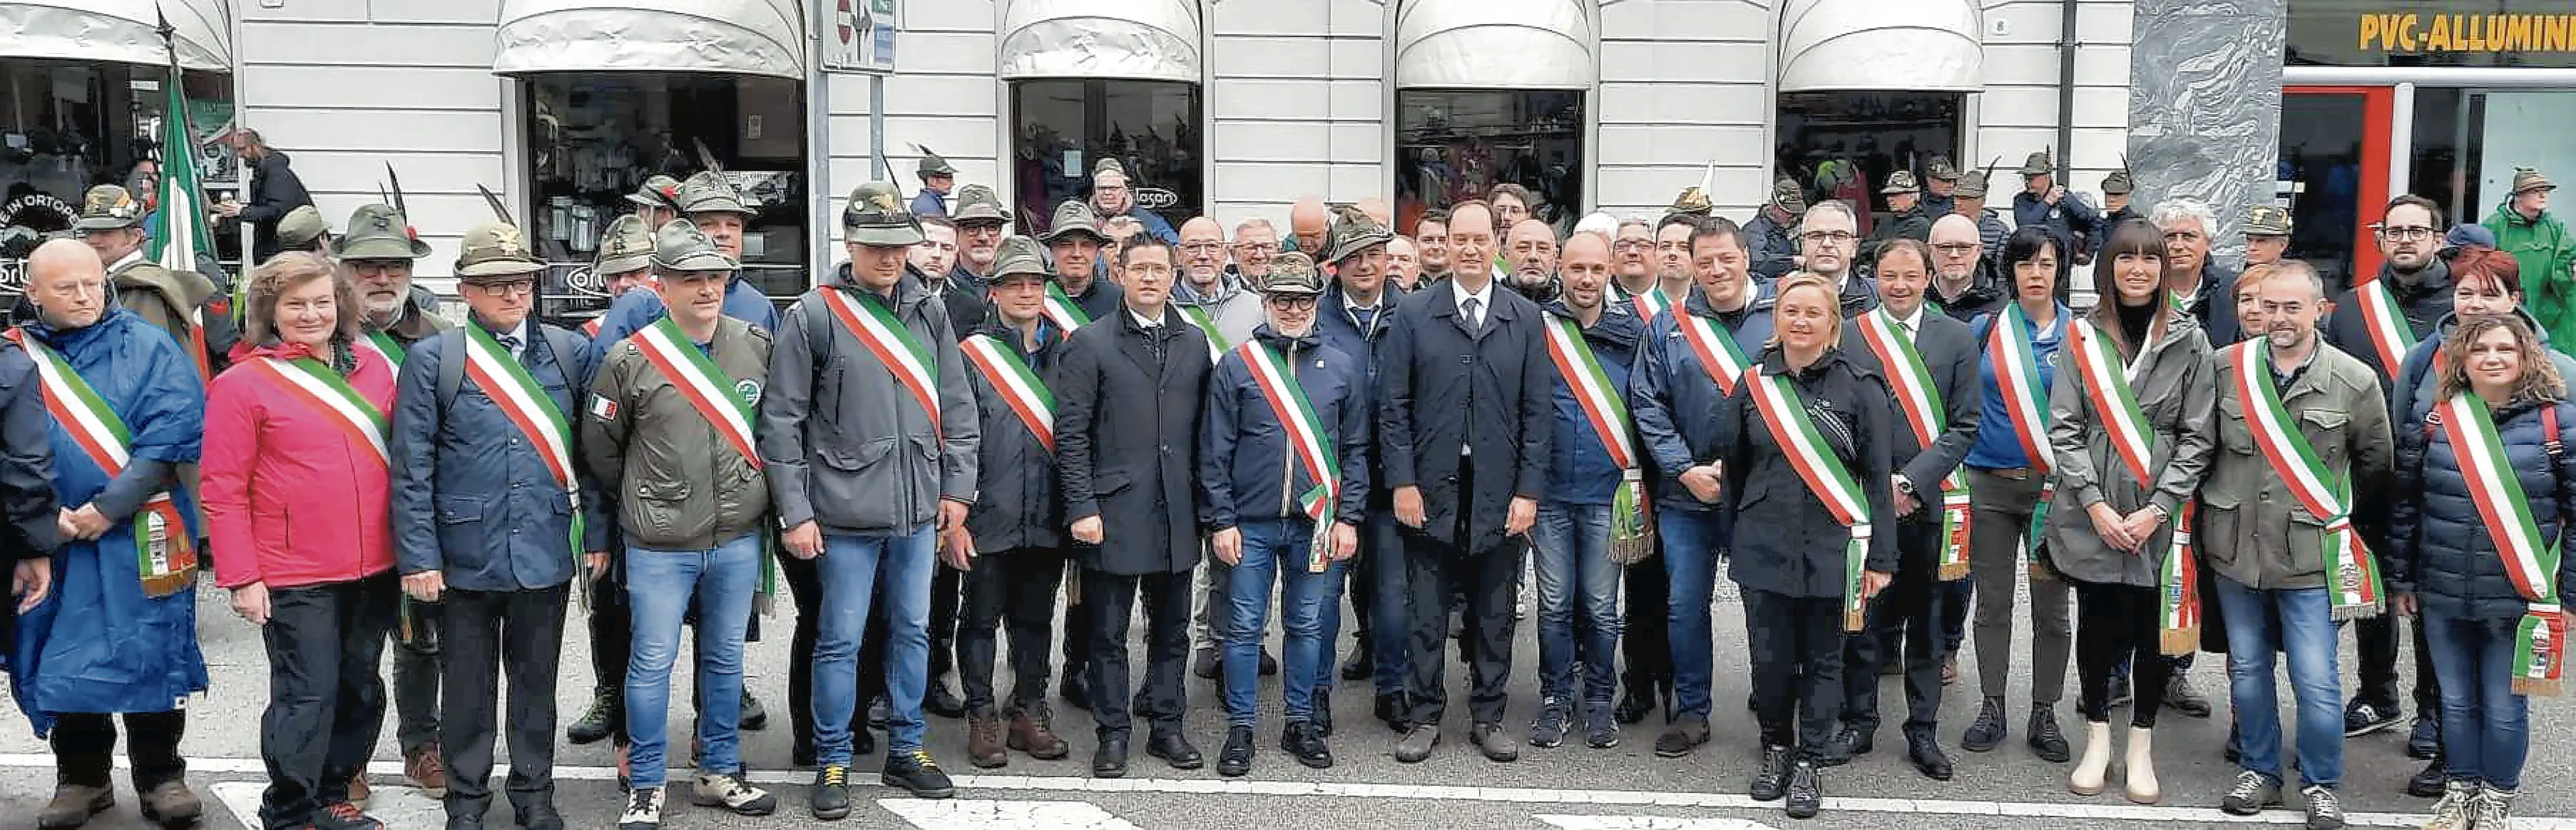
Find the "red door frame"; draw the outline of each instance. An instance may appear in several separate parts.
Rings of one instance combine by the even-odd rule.
[[[2359,96],[2363,103],[2363,133],[2357,198],[2353,277],[2357,280],[2378,273],[2383,261],[2371,228],[2381,208],[2394,196],[2389,179],[2391,163],[2394,104],[2394,88],[2387,86],[2284,86],[2283,95]]]

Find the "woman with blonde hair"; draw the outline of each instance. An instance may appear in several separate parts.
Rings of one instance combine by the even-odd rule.
[[[379,352],[359,347],[359,307],[353,287],[321,255],[292,251],[272,258],[256,269],[249,287],[245,337],[232,353],[233,363],[208,389],[203,500],[215,547],[227,552],[217,563],[218,585],[230,589],[233,610],[260,628],[271,672],[270,701],[261,719],[260,743],[270,780],[260,811],[266,826],[382,827],[348,800],[351,780],[364,774],[383,718],[385,699],[377,662],[397,612],[384,417],[395,395],[395,371]]]
[[[2463,318],[2443,342],[2435,398],[2420,427],[2398,429],[2398,494],[2390,514],[2387,589],[2401,614],[2420,615],[2441,694],[2444,789],[2427,829],[2508,827],[2530,743],[2529,696],[2558,694],[2562,680],[2559,650],[2567,634],[2576,560],[2561,557],[2567,522],[2576,515],[2576,469],[2564,447],[2576,441],[2576,406],[2538,331],[2520,316],[2499,314]]]

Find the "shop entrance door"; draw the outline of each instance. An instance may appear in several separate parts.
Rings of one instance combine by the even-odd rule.
[[[2279,191],[2287,194],[2294,230],[2287,256],[2305,260],[2325,274],[2331,285],[2348,286],[2354,275],[2375,273],[2382,263],[2370,226],[2392,195],[2389,180],[2395,89],[2371,86],[2292,86],[2284,88],[2278,163]]]

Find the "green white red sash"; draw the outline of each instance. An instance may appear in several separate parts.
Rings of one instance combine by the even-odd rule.
[[[1669,309],[1671,304],[1660,283],[1648,291],[1634,295],[1630,298],[1639,317],[1650,324],[1661,313]]]
[[[1752,364],[1735,341],[1734,336],[1711,319],[1690,313],[1675,313],[1677,329],[1692,349],[1703,369],[1724,395],[1733,395]]]
[[[586,527],[573,460],[569,423],[562,411],[544,389],[510,353],[479,325],[466,324],[465,374],[523,434],[537,450],[553,480],[561,488],[572,507],[571,552],[582,553]]]
[[[1046,287],[1043,312],[1057,327],[1069,333],[1091,322],[1089,315],[1067,295],[1059,283],[1050,280]]]
[[[645,358],[661,372],[717,433],[757,470],[766,467],[754,444],[751,406],[734,392],[735,383],[666,316],[637,332],[631,339]]]
[[[1865,621],[1862,576],[1872,533],[1868,503],[1857,481],[1820,435],[1792,381],[1784,375],[1756,375],[1747,388],[1769,432],[1791,465],[1836,520],[1852,530],[1843,561],[1844,631],[1861,632]]]
[[[941,430],[941,417],[937,381],[937,364],[933,355],[878,297],[862,292],[854,299],[851,293],[827,286],[817,293],[835,318],[866,348],[872,353],[922,409],[935,433]]]
[[[388,333],[380,330],[373,330],[365,333],[365,338],[359,342],[360,346],[373,350],[385,359],[391,367],[399,369],[403,363],[407,353],[403,345]]]
[[[2417,340],[2386,283],[2379,277],[2375,276],[2355,287],[2353,293],[2368,335],[2381,363],[2383,375],[2393,375],[2402,364],[2404,357],[2416,344]]]
[[[2152,432],[2131,384],[2130,371],[2143,361],[2146,344],[2139,344],[2139,362],[2123,367],[2111,337],[2087,320],[2074,320],[2068,327],[2069,348],[2087,399],[2120,463],[2151,499],[2157,482],[2152,460]],[[2159,618],[2162,648],[2168,653],[2184,653],[2197,647],[2200,610],[2190,522],[2197,509],[2186,499],[2177,515],[2159,566]],[[2151,327],[2150,342],[2163,331],[2167,319],[2160,316]]]
[[[347,440],[371,449],[380,463],[390,464],[385,437],[388,417],[352,387],[339,373],[317,359],[307,357],[288,360],[271,357],[256,361],[253,365],[270,374],[290,396],[325,414]]]
[[[2301,507],[2324,524],[2323,556],[2329,577],[2330,615],[2336,621],[2377,616],[2382,610],[2382,582],[2372,555],[2366,550],[2351,521],[2350,476],[2340,476],[2324,465],[2297,426],[2273,385],[2268,346],[2261,339],[2232,346],[2230,356],[2246,424],[2258,449]]]
[[[1888,371],[1889,385],[1920,446],[1928,451],[1947,426],[1945,405],[1918,348],[1883,307],[1860,316],[1858,323],[1864,341]],[[1938,558],[1938,578],[1947,581],[1969,576],[1969,536],[1971,501],[1962,468],[1954,468],[1942,479],[1940,513],[1943,545]]]
[[[979,334],[970,336],[960,343],[965,356],[1000,394],[1022,422],[1051,455],[1055,450],[1055,438],[1052,424],[1055,403],[1051,392],[1041,379],[1016,352],[992,336]]]
[[[2160,653],[2171,656],[2187,655],[2198,650],[2203,609],[2196,589],[2200,578],[2196,557],[2193,553],[2193,530],[2196,520],[2197,499],[2182,501],[2174,524],[2169,552],[2159,569],[2158,579],[2159,603]]]
[[[2015,437],[2025,453],[2031,473],[2043,483],[2025,534],[2025,551],[2031,554],[2033,575],[2039,576],[2045,573],[2038,560],[2038,549],[2044,540],[2047,517],[2053,498],[2053,455],[2047,434],[2051,418],[2047,404],[2047,390],[2042,389],[2028,318],[2018,302],[2006,304],[2000,318],[1991,326],[1986,353]]]
[[[23,347],[34,358],[42,400],[55,427],[61,429],[111,481],[122,473],[131,460],[131,434],[128,426],[59,353],[15,327],[5,329],[5,337]],[[166,490],[155,494],[136,512],[134,534],[140,583],[146,596],[156,599],[180,594],[193,588],[195,572],[199,564],[193,534],[187,531],[174,500]]]
[[[1546,317],[1547,348],[1552,361],[1615,465],[1622,469],[1622,477],[1614,492],[1611,515],[1611,538],[1614,543],[1644,539],[1648,532],[1640,464],[1632,432],[1632,423],[1624,401],[1584,336],[1577,320],[1552,314]]]
[[[1286,434],[1290,452],[1315,485],[1298,495],[1299,508],[1313,521],[1307,569],[1313,573],[1323,573],[1329,568],[1330,534],[1342,482],[1336,453],[1307,397],[1297,382],[1288,363],[1274,350],[1254,339],[1236,348]]]
[[[1174,306],[1182,318],[1201,330],[1209,346],[1209,353],[1212,362],[1221,358],[1231,346],[1219,332],[1216,323],[1202,306]]]
[[[2558,598],[2557,574],[2563,551],[2563,528],[2560,545],[2543,545],[2541,532],[2530,511],[2528,500],[2484,400],[2466,391],[2441,404],[2434,414],[2452,445],[2473,500],[2494,543],[2509,579],[2527,602],[2527,610],[2518,627],[2511,685],[2515,695],[2556,695],[2562,684],[2566,622]],[[2554,433],[2545,440],[2558,440]]]

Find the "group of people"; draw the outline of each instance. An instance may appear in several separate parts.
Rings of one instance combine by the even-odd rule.
[[[120,716],[144,814],[177,825],[202,813],[178,751],[186,698],[207,688],[190,594],[204,566],[265,643],[272,684],[260,731],[266,828],[371,828],[364,774],[388,702],[379,662],[394,643],[392,701],[408,777],[443,796],[450,829],[483,826],[497,733],[510,736],[506,794],[520,827],[563,827],[552,797],[558,667],[569,612],[585,613],[598,688],[568,737],[619,747],[623,830],[657,828],[665,811],[672,673],[693,679],[692,803],[748,816],[775,812],[779,798],[747,781],[738,735],[767,721],[745,683],[744,653],[782,580],[794,601],[788,705],[812,815],[842,820],[882,702],[885,785],[935,799],[955,788],[925,747],[926,713],[964,718],[971,765],[1069,757],[1047,693],[1092,713],[1091,774],[1126,776],[1140,719],[1146,756],[1185,771],[1210,763],[1184,730],[1188,672],[1219,682],[1225,725],[1215,772],[1250,775],[1261,756],[1260,677],[1282,676],[1277,749],[1308,768],[1334,765],[1332,693],[1345,594],[1360,631],[1340,679],[1368,682],[1399,763],[1429,760],[1447,735],[1449,643],[1468,670],[1467,740],[1495,763],[1576,740],[1600,750],[1661,708],[1656,755],[1685,758],[1710,739],[1719,568],[1740,587],[1760,759],[1749,791],[1801,818],[1821,809],[1824,770],[1875,749],[1881,672],[1903,675],[1906,760],[1931,780],[1954,777],[1936,713],[1972,630],[1982,703],[1958,744],[1985,753],[2006,742],[2016,585],[2030,584],[2030,750],[2069,769],[2069,790],[2160,802],[2152,740],[2159,710],[2210,711],[2181,675],[2196,650],[2227,655],[2239,777],[2218,803],[2246,816],[2280,804],[2286,784],[2274,662],[2287,655],[2307,826],[2339,828],[2343,737],[2397,724],[2395,615],[2410,619],[2433,828],[2506,828],[2527,752],[2527,697],[2557,692],[2568,573],[2556,540],[2576,505],[2566,360],[2522,309],[2525,283],[2562,285],[2405,195],[2373,226],[2385,267],[2340,293],[2281,250],[2287,215],[2256,207],[2241,276],[2210,260],[2210,208],[2174,198],[2085,242],[2043,220],[1988,238],[1989,213],[1969,202],[1866,240],[1850,205],[1773,203],[1750,229],[1715,215],[1695,188],[1656,221],[1589,218],[1562,238],[1511,192],[1429,213],[1400,238],[1377,203],[1293,208],[1289,232],[1193,217],[1170,232],[1083,200],[1057,205],[1042,237],[1019,236],[992,189],[970,183],[926,201],[878,181],[851,192],[841,223],[848,259],[782,310],[738,276],[745,205],[713,172],[646,183],[596,249],[613,307],[580,333],[533,319],[541,262],[506,220],[470,229],[455,264],[466,319],[451,326],[409,278],[427,250],[392,206],[362,206],[339,233],[293,234],[247,278],[239,346],[210,355],[186,279],[109,279],[140,257],[132,198],[110,186],[90,194],[77,241],[48,242],[30,262],[32,318],[0,346],[0,490],[18,614],[10,687],[58,757],[58,789],[39,826],[75,828],[115,802],[108,776]],[[1507,712],[1520,594],[1535,584],[1540,701],[1524,725]],[[2341,717],[2336,629],[2352,620],[2364,644],[2359,688]],[[2056,723],[2069,656],[2079,679],[2080,749]],[[2553,187],[2536,173],[2515,180],[2514,209],[2540,218]],[[2079,256],[2098,303],[2078,313],[2059,283]],[[2064,192],[2027,169],[2031,198],[2054,205]],[[1143,676],[1128,651],[1142,611]],[[994,683],[1006,631],[1010,689]]]

